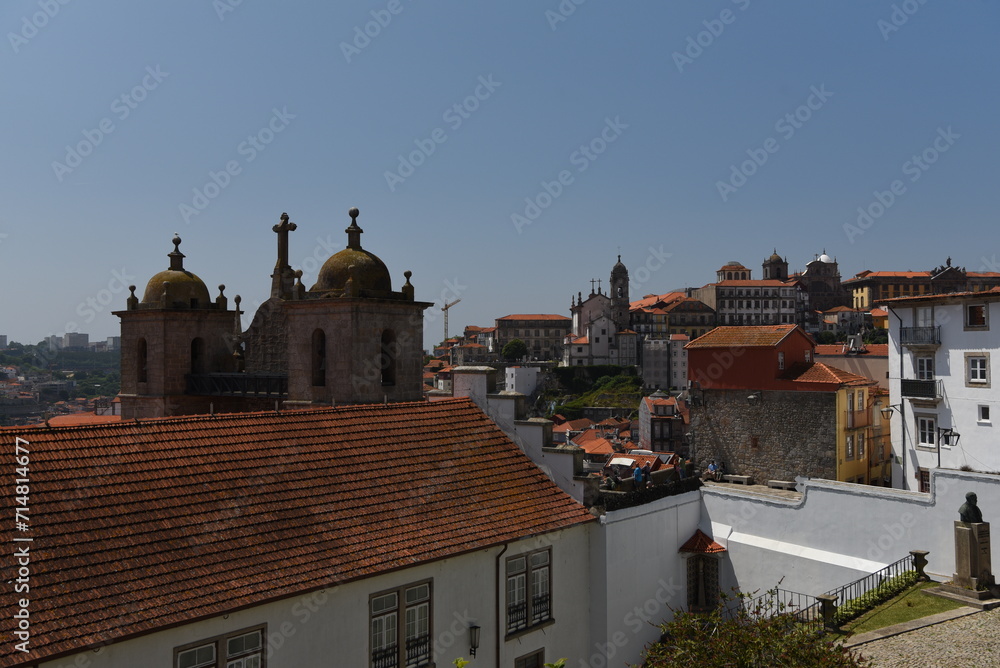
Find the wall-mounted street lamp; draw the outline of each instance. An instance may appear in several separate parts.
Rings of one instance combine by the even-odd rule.
[[[901,408],[900,403],[895,405],[889,405],[879,410],[884,420],[889,420],[896,410]]]
[[[938,428],[937,431],[939,444],[943,443],[944,445],[957,446],[960,438],[960,434],[956,432],[951,428]]]
[[[747,401],[748,405],[753,406],[759,405],[763,403],[763,391],[759,391],[751,394],[747,397]]]
[[[481,629],[479,625],[474,624],[469,627],[470,635],[470,657],[476,657],[476,652],[480,644],[480,633]]]

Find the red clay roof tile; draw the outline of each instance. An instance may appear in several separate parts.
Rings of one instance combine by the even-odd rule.
[[[28,438],[31,464],[32,650],[28,664],[42,663],[49,657],[258,604],[591,521],[594,517],[552,483],[468,398],[438,402],[353,406],[330,409],[174,418],[48,429],[0,428],[3,469],[14,470],[14,437]],[[6,614],[0,621],[0,666],[20,665],[26,660],[10,641],[17,620]],[[4,494],[0,506],[3,540],[12,545],[14,494]],[[3,610],[14,610],[14,590],[5,586],[0,601]],[[392,536],[392,540],[373,539],[373,528]]]

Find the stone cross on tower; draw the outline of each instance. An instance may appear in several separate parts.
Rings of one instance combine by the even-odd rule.
[[[277,258],[272,280],[271,298],[289,298],[294,280],[294,275],[288,262],[288,233],[297,229],[297,225],[290,221],[287,213],[282,213],[280,220],[280,224],[274,225],[272,229],[278,236]]]
[[[590,281],[592,285],[591,294],[592,295],[596,294],[595,293],[594,290],[595,282],[596,284],[596,279],[591,279]]]

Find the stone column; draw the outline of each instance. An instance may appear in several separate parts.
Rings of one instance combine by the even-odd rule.
[[[991,564],[990,529],[989,523],[968,523],[957,521],[954,523],[955,537],[955,554],[956,570],[952,580],[954,584],[970,589],[988,588],[994,586]]]

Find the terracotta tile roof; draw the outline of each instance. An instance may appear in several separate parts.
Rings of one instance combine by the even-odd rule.
[[[116,424],[48,429],[0,428],[3,470],[14,471],[14,435],[29,439],[31,466],[31,658],[14,649],[12,613],[0,617],[0,666],[39,664],[51,657],[264,603],[592,521],[594,517],[551,482],[490,419],[467,398],[442,401],[120,422]],[[2,494],[0,513],[5,519],[1,539],[12,546],[14,494]],[[14,589],[4,586],[0,599],[2,610],[14,611]],[[373,526],[392,539],[374,539]]]
[[[524,320],[552,320],[571,321],[571,318],[562,315],[546,314],[511,314],[497,319],[501,321]]]
[[[886,310],[879,308],[873,308],[870,312],[873,317],[884,317],[888,315],[888,313]]]
[[[791,287],[799,283],[792,280],[786,281],[775,279],[752,279],[742,280],[731,279],[709,284],[722,287]]]
[[[745,326],[723,326],[717,327],[687,344],[684,349],[740,346],[745,347],[774,347],[798,327],[793,324],[781,324],[779,325]]]
[[[736,262],[737,263],[729,264],[725,265],[716,271],[723,271],[750,270],[744,266],[740,263]]]
[[[93,424],[98,424],[118,422],[122,419],[120,415],[97,415],[92,412],[85,412],[56,416],[49,418],[48,424],[53,427],[60,426],[60,427]],[[44,422],[36,426],[46,427]]]
[[[700,553],[718,553],[725,552],[726,549],[714,541],[699,529],[698,529],[692,537],[679,548],[679,552]]]
[[[782,379],[797,382],[820,383],[827,383],[839,387],[843,385],[874,385],[876,381],[821,362],[799,363],[794,365],[783,375]]]
[[[691,340],[689,336],[685,334],[671,334],[669,338],[673,341],[684,341]]]
[[[596,455],[594,454],[608,455],[614,453],[614,448],[610,441],[601,437],[584,439],[582,442],[575,438],[571,442],[584,450],[587,454]]]
[[[657,295],[655,294],[646,295],[641,299],[636,301],[630,302],[630,310],[652,307],[659,303],[668,303],[685,297],[685,292],[670,292]]]
[[[561,423],[554,427],[552,432],[580,431],[585,429],[594,424],[589,418],[581,418],[580,419],[567,421]]]
[[[843,282],[848,283],[856,280],[868,278],[930,278],[931,274],[929,271],[870,271],[866,270],[858,273],[855,277]]]
[[[890,306],[895,305],[904,305],[911,302],[934,301],[945,301],[953,299],[982,299],[989,298],[991,301],[1000,296],[1000,288],[992,288],[989,290],[970,292],[939,293],[889,299],[880,302]]]

